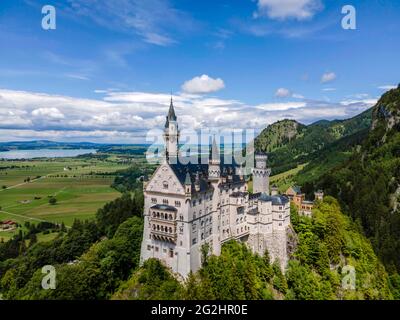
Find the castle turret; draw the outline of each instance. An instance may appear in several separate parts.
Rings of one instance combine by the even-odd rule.
[[[314,193],[316,202],[317,200],[319,201],[323,201],[324,196],[324,192],[322,190],[318,190],[318,191]]]
[[[165,148],[165,156],[166,160],[170,163],[177,163],[178,152],[179,144],[179,138],[180,134],[177,121],[177,118],[175,114],[172,97],[171,96],[171,100],[168,114],[166,118],[165,128],[164,132]]]
[[[279,188],[275,185],[274,184],[271,188],[271,195],[274,196],[279,194]]]
[[[220,176],[221,176],[220,161],[220,154],[219,149],[216,142],[215,136],[214,135],[213,142],[210,154],[208,170],[208,174],[209,180],[219,180]]]
[[[186,173],[185,184],[185,193],[186,197],[190,197],[191,195],[192,184],[191,179],[189,172]]]
[[[194,182],[196,192],[199,192],[200,190],[200,179],[199,172],[196,172],[195,180],[195,184]]]
[[[256,193],[265,193],[269,195],[269,178],[271,171],[271,169],[267,168],[267,155],[262,153],[259,153],[255,155],[255,167],[253,170],[253,192]]]

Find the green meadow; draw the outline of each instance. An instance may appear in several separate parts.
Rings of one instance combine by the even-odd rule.
[[[121,193],[110,187],[114,179],[116,171],[128,168],[129,164],[123,163],[113,156],[102,160],[96,159],[84,159],[74,158],[31,160],[27,161],[0,161],[0,221],[11,220],[23,225],[27,221],[33,222],[46,221],[59,223],[63,222],[67,227],[71,226],[75,219],[92,219],[99,208],[118,197]],[[12,231],[0,231],[0,239],[8,240],[17,230]],[[54,206],[49,203],[50,197],[54,197],[58,200]],[[51,239],[52,235],[44,235],[38,239]]]

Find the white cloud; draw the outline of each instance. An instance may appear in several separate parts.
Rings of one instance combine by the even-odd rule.
[[[204,74],[203,76],[197,77],[194,78],[185,82],[182,86],[182,90],[187,93],[195,94],[199,94],[210,93],[218,91],[226,87],[223,80],[219,78],[215,79],[212,78],[207,75]]]
[[[387,91],[390,90],[395,89],[398,87],[394,85],[382,85],[384,86],[380,86],[377,88],[383,90]]]
[[[275,96],[280,98],[289,97],[291,94],[290,90],[285,88],[281,88],[277,89],[277,90],[275,94]]]
[[[328,92],[332,92],[338,90],[335,88],[323,88],[322,91]]]
[[[306,98],[302,95],[297,93],[292,93],[289,89],[285,88],[280,88],[275,92],[275,96],[279,98],[286,98],[291,97],[297,99],[302,99]]]
[[[65,74],[66,77],[73,79],[82,80],[87,81],[91,79],[85,75],[77,74]]]
[[[305,99],[305,97],[303,95],[295,93],[293,93],[292,96],[293,98],[298,99]]]
[[[320,0],[258,0],[258,10],[255,14],[255,17],[262,16],[267,16],[272,19],[277,19],[282,20],[290,18],[294,18],[298,20],[304,20],[312,18],[315,14],[323,8],[323,6]]]
[[[335,73],[333,72],[327,72],[329,73],[324,73],[321,78],[321,82],[324,83],[326,83],[334,81],[337,77]]]
[[[119,0],[109,1],[87,0],[69,0],[63,8],[65,13],[69,14],[71,18],[75,19],[83,17],[87,19],[91,19],[94,23],[119,33],[137,34],[144,42],[156,45],[163,46],[174,44],[176,40],[172,38],[171,34],[177,34],[187,33],[196,29],[195,25],[198,24],[187,13],[173,7],[170,0]]]
[[[114,92],[108,91],[96,99],[85,99],[31,92],[0,89],[0,140],[45,139],[63,141],[88,141],[126,143],[134,143],[145,142],[146,133],[153,128],[162,129],[165,123],[165,117],[168,111],[170,94],[164,93],[138,92]],[[337,103],[307,100],[278,103],[268,103],[253,105],[231,99],[223,99],[192,94],[182,93],[173,95],[175,109],[182,130],[196,130],[209,128],[226,129],[230,128],[241,129],[253,129],[259,131],[269,124],[285,118],[297,120],[304,123],[309,123],[322,119],[338,119],[349,118],[365,110],[373,105],[375,101],[371,99],[357,100],[348,100]]]
[[[256,106],[256,108],[267,111],[286,111],[286,110],[302,108],[306,107],[308,105],[304,102],[289,102],[285,103],[271,103],[263,104]]]
[[[39,117],[57,119],[63,119],[64,117],[64,115],[56,108],[39,108],[32,111],[32,116]]]

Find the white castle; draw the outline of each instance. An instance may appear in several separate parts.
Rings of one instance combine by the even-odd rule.
[[[141,263],[150,258],[156,258],[184,278],[190,273],[198,270],[202,263],[202,246],[208,244],[209,254],[220,255],[222,244],[233,239],[246,243],[252,251],[261,255],[268,251],[271,261],[279,259],[280,266],[285,269],[288,259],[287,240],[290,227],[290,206],[289,199],[273,191],[271,196],[269,190],[269,178],[271,171],[266,164],[267,156],[262,154],[255,155],[256,163],[253,172],[253,193],[249,192],[246,180],[240,167],[224,164],[214,137],[208,164],[181,164],[177,162],[180,134],[172,100],[172,98],[164,130],[165,150],[162,162],[153,175],[144,185],[144,231],[141,252]]]

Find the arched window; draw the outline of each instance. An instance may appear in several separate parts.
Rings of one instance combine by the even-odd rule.
[[[164,181],[163,184],[163,189],[168,189],[168,182]]]

